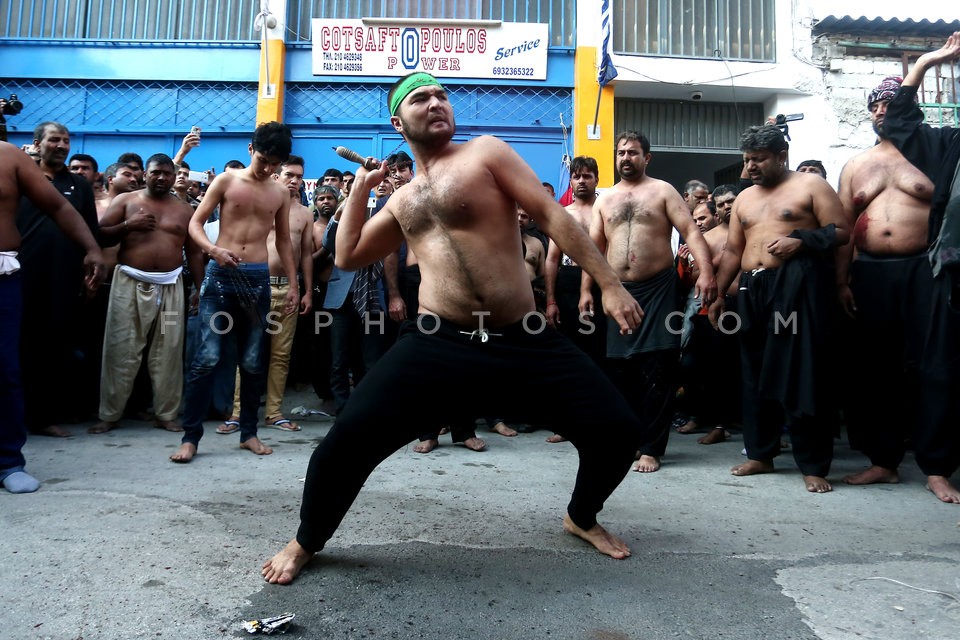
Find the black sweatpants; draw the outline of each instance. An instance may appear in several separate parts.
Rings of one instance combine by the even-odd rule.
[[[491,330],[485,338],[476,332],[428,315],[403,324],[397,341],[360,383],[329,433],[313,453],[307,470],[297,541],[308,551],[319,552],[336,530],[371,472],[388,456],[417,437],[424,424],[433,424],[490,413],[547,420],[578,449],[580,465],[567,513],[576,525],[587,530],[596,524],[596,515],[629,470],[639,438],[639,424],[630,407],[601,370],[566,338],[546,329],[536,335],[525,330],[521,323]],[[532,330],[540,329],[541,323],[534,317],[529,324]]]

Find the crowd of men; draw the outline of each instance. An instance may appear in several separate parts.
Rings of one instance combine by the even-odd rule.
[[[931,492],[944,502],[960,503],[950,478],[960,464],[957,410],[956,221],[960,196],[960,144],[953,130],[926,127],[914,99],[925,70],[960,53],[957,33],[941,49],[921,57],[906,79],[886,78],[870,94],[866,105],[879,142],[846,164],[836,193],[815,159],[788,170],[788,143],[776,125],[751,127],[741,139],[745,167],[739,184],[709,185],[693,179],[680,191],[650,175],[650,141],[641,132],[625,131],[615,141],[616,184],[600,193],[597,160],[582,155],[571,162],[570,204],[563,210],[516,154],[491,137],[456,146],[445,135],[453,115],[442,86],[427,73],[399,82],[390,99],[391,120],[415,154],[395,153],[374,169],[328,170],[309,199],[304,192],[305,159],[292,154],[291,130],[275,122],[256,128],[244,162],[232,160],[208,184],[192,181],[186,155],[201,142],[199,132],[188,133],[177,156],[124,154],[102,171],[91,155],[70,153],[69,130],[58,122],[43,122],[34,130],[34,157],[0,143],[0,249],[5,418],[0,477],[12,493],[37,490],[20,451],[27,433],[65,438],[64,423],[93,420],[92,435],[122,427],[125,417],[149,416],[156,427],[183,435],[172,462],[189,463],[197,454],[205,420],[216,418],[218,435],[239,432],[240,447],[260,456],[273,452],[259,437],[258,425],[288,431],[302,428],[280,410],[287,384],[311,384],[338,423],[311,460],[304,497],[304,520],[297,538],[263,568],[268,581],[289,582],[333,532],[368,473],[407,436],[420,438],[415,451],[428,454],[448,427],[454,440],[477,452],[487,446],[475,433],[478,418],[506,437],[530,425],[555,430],[549,442],[571,441],[581,453],[581,476],[563,526],[614,558],[630,554],[622,542],[595,523],[600,504],[618,482],[624,447],[636,472],[659,471],[672,433],[704,432],[698,442],[715,445],[741,428],[746,459],[731,470],[737,476],[770,473],[781,450],[790,447],[808,492],[826,493],[835,440],[845,425],[851,445],[870,460],[867,470],[843,478],[849,484],[896,483],[905,448],[912,445]],[[456,393],[426,409],[415,390],[444,382],[451,365],[438,354],[454,354],[474,378],[491,365],[474,346],[499,342],[517,377],[527,368],[541,390],[565,389],[569,412],[545,406],[533,392],[496,402],[455,404]],[[599,418],[572,402],[584,394],[606,399],[605,449],[586,428]],[[456,186],[481,184],[481,168],[503,178],[500,188],[461,194]],[[315,494],[331,475],[356,487],[335,498]],[[520,344],[534,339],[540,361],[520,363]],[[523,263],[490,258],[507,246]],[[410,427],[383,434],[383,423],[399,421]]]

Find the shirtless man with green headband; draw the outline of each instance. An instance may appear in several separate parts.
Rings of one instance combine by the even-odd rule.
[[[370,473],[388,456],[417,437],[424,424],[449,423],[487,413],[539,419],[550,424],[579,450],[580,466],[564,520],[564,530],[587,541],[602,553],[621,560],[631,555],[626,543],[597,524],[596,515],[629,470],[641,429],[628,404],[591,359],[558,332],[546,330],[546,320],[536,312],[516,225],[518,203],[556,243],[599,282],[606,313],[627,333],[639,325],[643,313],[578,224],[542,187],[532,169],[504,142],[486,135],[462,144],[454,143],[455,122],[447,91],[431,74],[418,73],[402,78],[388,93],[392,127],[404,137],[414,154],[418,172],[409,184],[395,193],[378,215],[366,220],[366,195],[385,175],[385,163],[372,171],[359,168],[336,233],[336,264],[343,269],[358,269],[392,253],[405,240],[418,257],[422,276],[419,315],[403,324],[397,341],[358,386],[330,432],[313,453],[305,479],[300,528],[290,544],[263,565],[262,574],[269,583],[289,584],[333,535]]]

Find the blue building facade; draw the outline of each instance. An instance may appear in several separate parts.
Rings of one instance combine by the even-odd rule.
[[[92,0],[76,2],[0,0],[0,95],[17,94],[25,107],[19,115],[7,117],[9,142],[19,145],[31,142],[33,128],[45,119],[62,122],[72,131],[72,153],[89,153],[104,167],[125,151],[134,151],[145,157],[158,152],[173,155],[191,126],[202,127],[202,144],[187,157],[193,169],[221,168],[228,159],[248,160],[247,144],[256,122],[261,43],[253,24],[260,7],[250,0],[135,2]],[[554,1],[497,6],[501,15],[481,16],[479,4],[466,17],[438,2],[424,11],[417,2],[373,6],[369,3],[287,1],[283,119],[295,132],[294,152],[307,158],[307,176],[319,176],[327,167],[350,168],[349,163],[334,155],[331,148],[341,144],[380,158],[405,146],[388,121],[386,94],[396,77],[313,76],[309,26],[312,18],[358,18],[371,15],[417,19],[486,18],[551,24],[546,79],[504,83],[496,80],[445,79],[457,117],[459,140],[490,133],[510,143],[545,181],[556,183],[566,145],[566,127],[572,122],[574,59],[572,9]]]

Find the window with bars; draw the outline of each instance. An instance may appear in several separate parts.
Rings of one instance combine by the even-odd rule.
[[[82,40],[147,41],[194,41],[217,42],[258,41],[261,35],[253,29],[254,19],[260,9],[260,2],[255,0],[0,0],[0,37]],[[497,20],[515,22],[546,23],[550,25],[551,47],[573,47],[575,43],[575,3],[562,0],[313,0],[290,0],[287,5],[287,41],[292,42],[310,42],[312,18],[359,19],[364,17],[426,19]]]
[[[723,58],[731,60],[775,62],[775,23],[774,0],[613,0],[613,48],[616,53],[689,58]]]

